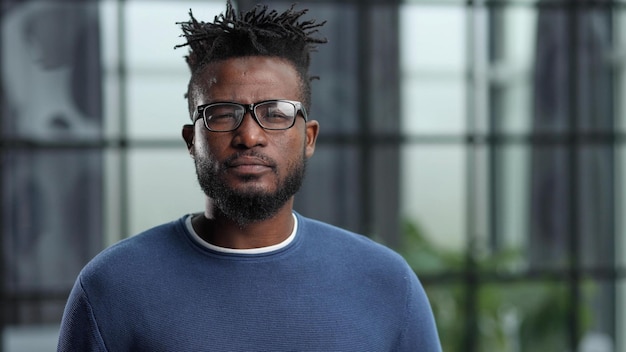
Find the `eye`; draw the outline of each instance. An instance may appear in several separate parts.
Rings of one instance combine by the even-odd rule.
[[[282,110],[278,107],[269,107],[263,114],[265,119],[274,119],[279,120],[283,119],[287,119],[291,116],[289,114]]]
[[[216,114],[211,114],[208,118],[213,121],[217,120],[234,119],[235,117],[234,113],[232,112],[226,112],[222,113]]]
[[[236,109],[232,106],[228,106],[224,105],[220,106],[213,106],[209,108],[205,111],[206,116],[208,120],[218,123],[224,121],[236,119],[237,115]]]
[[[287,121],[293,120],[294,114],[294,108],[289,104],[282,102],[268,102],[268,103],[257,106],[256,111],[258,118],[263,119],[266,123],[273,124],[283,124]]]

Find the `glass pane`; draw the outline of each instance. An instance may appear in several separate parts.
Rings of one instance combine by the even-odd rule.
[[[572,222],[571,217],[577,204],[573,199],[576,195],[570,191],[572,179],[571,150],[564,146],[539,145],[532,148],[530,156],[530,189],[528,193],[530,199],[528,219],[529,233],[528,241],[529,264],[534,268],[543,268],[565,266],[570,258],[569,252],[572,233]]]
[[[465,80],[461,74],[457,75],[449,75],[414,77],[403,77],[401,88],[402,105],[401,116],[401,131],[406,134],[426,133],[430,134],[443,133],[452,133],[459,134],[464,132],[466,125],[465,119],[467,107],[466,103]]]
[[[468,168],[466,171],[467,195],[466,195],[468,202],[466,212],[468,239],[474,242],[474,255],[480,255],[485,249],[489,248],[491,234],[490,231],[490,222],[493,217],[492,195],[496,192],[493,188],[495,178],[498,176],[491,173],[492,155],[494,152],[489,145],[480,144],[478,145],[467,145],[466,155]]]
[[[294,209],[305,216],[324,221],[357,232],[363,231],[362,220],[360,216],[362,212],[362,199],[360,177],[361,172],[359,154],[356,147],[347,146],[318,144],[314,155],[307,164],[307,171],[303,186],[300,192],[296,195]]]
[[[618,64],[615,70],[615,85],[616,89],[615,110],[617,118],[616,124],[617,130],[623,133],[626,132],[626,68],[623,64],[623,57],[617,61],[621,64]],[[614,35],[614,48],[626,48],[626,8],[622,6],[614,8],[614,27],[613,31]]]
[[[105,248],[121,240],[129,235],[126,228],[122,217],[129,217],[125,209],[126,193],[122,191],[122,180],[126,180],[126,173],[122,174],[123,170],[122,165],[122,156],[126,153],[125,149],[112,148],[104,150],[103,190],[103,208],[105,209],[103,227],[103,243]]]
[[[617,156],[618,164],[617,169],[618,191],[619,191],[616,202],[616,210],[618,215],[616,229],[617,229],[616,250],[615,254],[617,270],[620,274],[617,279],[615,298],[615,310],[616,314],[615,321],[615,332],[625,331],[626,327],[626,278],[624,274],[626,271],[626,217],[620,214],[626,214],[626,184],[625,180],[626,172],[626,146],[623,142],[619,147]],[[615,351],[619,351],[626,350],[626,338],[624,334],[616,333]]]
[[[616,282],[616,324],[615,331],[617,332],[626,331],[626,279],[623,274],[619,278]],[[615,347],[615,351],[626,351],[626,335],[622,333],[617,333],[615,337],[616,339]]]
[[[3,332],[3,341],[4,343],[2,351],[7,352],[25,352],[29,351],[46,352],[52,352],[57,351],[57,343],[59,332],[58,325],[29,325],[25,326],[10,326],[5,328]]]
[[[507,133],[524,133],[529,131],[532,112],[532,72],[534,60],[536,29],[536,7],[512,6],[493,9],[499,15],[493,21],[490,34],[493,46],[491,62],[491,82],[492,88],[491,105],[495,128],[500,131]]]
[[[616,288],[617,286],[615,282],[586,279],[579,285],[581,293],[582,301],[578,311],[581,334],[579,341],[579,351],[621,351],[614,348],[616,342],[614,333],[622,330],[615,330],[616,316]],[[605,271],[597,271],[597,275],[610,274],[611,270],[607,268]]]
[[[465,128],[465,89],[466,44],[466,16],[464,6],[400,5],[400,59],[402,110],[402,130],[406,133],[462,133]],[[434,38],[431,33],[438,33]]]
[[[573,259],[570,244],[574,234],[579,238],[580,264],[590,268],[607,268],[613,265],[616,240],[614,234],[616,221],[615,204],[615,191],[613,183],[613,153],[610,148],[597,145],[578,148],[577,159],[578,172],[573,178],[570,147],[536,147],[532,153],[530,147],[517,144],[506,145],[495,151],[497,166],[494,182],[496,199],[491,217],[494,221],[494,237],[483,247],[495,250],[497,254],[493,259],[499,258],[505,262],[500,262],[501,269],[520,270],[530,266],[534,268],[565,266]],[[576,193],[569,188],[574,181],[577,186]],[[569,229],[572,225],[572,216],[576,217],[575,228]]]
[[[515,72],[526,72],[532,68],[535,47],[536,33],[536,7],[529,3],[530,6],[507,6],[503,7],[504,21],[503,20],[504,28],[492,28],[493,35],[502,37],[501,41],[504,46],[504,59]]]
[[[198,184],[193,161],[190,157],[185,147],[181,144],[181,149],[132,149],[128,151],[128,178],[129,204],[128,208],[130,232],[125,235],[133,235],[147,229],[176,219],[186,214],[204,210],[204,195]]]
[[[398,134],[400,122],[400,73],[398,67],[399,56],[398,49],[398,30],[397,25],[399,15],[397,5],[391,4],[371,6],[368,18],[369,38],[367,45],[369,55],[367,73],[371,90],[368,94],[371,99],[362,99],[366,105],[364,111],[368,115],[370,129],[375,133],[390,134]]]
[[[467,4],[467,2],[463,0],[439,0],[435,1],[439,4],[448,5],[457,5],[461,6]],[[432,6],[433,2],[433,0],[407,0],[404,2],[414,4],[418,4],[422,3],[426,6]]]
[[[467,319],[467,304],[467,288],[461,283],[442,284],[438,283],[429,283],[422,278],[423,285],[432,307],[443,351],[450,352],[462,352],[467,350],[465,343],[465,326]]]
[[[189,121],[187,103],[184,98],[189,78],[189,70],[183,57],[189,52],[187,47],[174,50],[174,46],[183,43],[184,39],[179,37],[182,32],[176,22],[189,20],[188,9],[192,9],[196,17],[203,20],[211,20],[216,15],[224,11],[225,7],[223,1],[206,2],[188,1],[184,2],[174,1],[149,2],[143,1],[126,1],[124,6],[125,24],[124,30],[125,64],[128,72],[127,81],[128,87],[126,100],[127,104],[127,125],[129,138],[179,138],[181,125]]]
[[[533,256],[528,239],[529,227],[530,193],[531,189],[529,159],[529,147],[524,145],[503,143],[491,149],[491,156],[494,163],[491,178],[488,182],[491,189],[491,194],[488,218],[490,222],[488,229],[488,235],[480,239],[479,248],[483,250],[477,258],[480,268],[490,271],[507,272],[518,272],[527,268],[529,264],[529,256]],[[529,242],[534,245],[533,241]]]
[[[118,41],[120,28],[120,19],[118,14],[120,2],[116,0],[99,0],[98,5],[99,18],[100,24],[101,55],[102,66],[105,72],[111,74],[116,70],[120,60],[119,45]]]
[[[615,178],[614,151],[611,141],[607,140],[602,143],[601,141],[592,145],[582,145],[579,150],[578,169],[578,193],[573,200],[579,204],[577,215],[577,224],[580,237],[581,262],[585,267],[596,268],[609,268],[613,266],[615,259],[615,229],[616,215],[622,218],[623,214],[615,213],[615,202],[616,186],[614,182]]]
[[[616,157],[617,162],[616,173],[617,187],[616,191],[615,212],[617,214],[626,214],[626,144],[622,143],[617,150]],[[616,218],[616,234],[617,232],[615,259],[616,264],[622,271],[626,270],[626,217],[622,215],[618,215]]]
[[[12,301],[7,319],[8,323],[33,324],[60,322],[65,299],[82,267],[102,248],[102,159],[100,150],[86,149],[21,149],[5,151],[2,155],[2,228],[3,285]]]
[[[465,52],[466,46],[466,7],[460,6],[412,5],[400,5],[399,11],[400,15],[400,35],[401,67],[408,72],[416,71],[433,70],[439,72],[458,72],[463,71],[466,65],[467,53]],[[436,38],[431,34],[437,33]]]
[[[501,89],[498,103],[500,107],[492,112],[496,128],[503,133],[529,133],[531,129],[532,111],[531,99],[532,95],[530,80],[528,76],[523,76],[507,82],[505,87]]]
[[[187,88],[188,74],[169,74],[165,73],[158,74],[130,74],[128,78],[128,120],[127,124],[129,137],[134,139],[149,138],[161,138],[173,140],[181,140],[182,145],[181,129],[183,124],[191,123],[187,102],[184,96]]]
[[[404,147],[401,152],[400,199],[402,220],[406,222],[404,249],[410,251],[428,250],[433,252],[423,256],[416,254],[416,259],[424,259],[416,271],[440,271],[454,267],[458,268],[458,259],[463,258],[466,242],[466,188],[466,179],[465,152],[463,146],[438,146],[416,145]],[[426,261],[430,256],[435,256],[430,260]]]
[[[2,133],[12,137],[49,141],[95,140],[101,136],[100,65],[97,8],[94,3],[71,4],[51,1],[32,1],[3,5],[1,53],[2,117]]]
[[[498,249],[503,249],[521,253],[526,247],[528,228],[530,181],[529,150],[528,146],[512,144],[504,146],[495,151],[498,165],[496,170],[498,179],[496,191],[497,197],[494,209],[496,213],[491,215],[496,219],[496,228]]]
[[[568,351],[568,341],[569,293],[567,285],[554,282],[537,282],[535,283],[517,283],[487,284],[481,287],[478,292],[477,317],[477,324],[479,351],[525,352],[544,351]]]
[[[368,211],[368,225],[372,236],[380,242],[392,247],[396,247],[400,246],[403,240],[402,227],[398,220],[401,186],[399,180],[400,147],[396,145],[376,145],[372,152],[372,157],[368,158],[370,160],[369,169],[371,187],[368,186],[370,207]]]
[[[359,130],[360,117],[358,104],[363,99],[359,95],[358,65],[356,64],[359,59],[358,52],[357,30],[358,26],[357,7],[353,4],[326,3],[321,2],[314,4],[309,4],[311,11],[305,16],[309,18],[324,19],[328,21],[320,30],[320,36],[328,38],[328,43],[318,46],[318,51],[311,54],[310,73],[321,79],[311,81],[312,91],[312,107],[310,113],[310,117],[320,122],[322,134],[354,133]],[[365,102],[362,107],[366,108]]]
[[[124,2],[125,20],[125,36],[126,63],[130,72],[137,69],[142,70],[182,69],[183,72],[188,72],[183,56],[188,52],[186,47],[174,50],[173,46],[184,43],[184,38],[178,37],[183,33],[175,22],[189,21],[189,8],[193,11],[195,18],[204,21],[210,21],[217,15],[225,11],[225,2],[220,0],[198,1],[174,1],[176,0],[151,2],[140,0],[129,0]]]
[[[547,7],[539,7],[537,31],[543,35],[538,36],[533,86],[533,129],[539,131],[566,131],[573,126],[585,132],[610,132],[613,126],[612,85],[610,61],[606,59],[612,50],[610,33],[611,19],[608,7],[588,8],[576,13],[575,29],[579,32],[573,34],[571,9],[564,6]]]

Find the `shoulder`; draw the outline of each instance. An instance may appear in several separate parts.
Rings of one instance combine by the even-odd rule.
[[[401,312],[409,330],[407,334],[411,336],[415,334],[414,329],[423,330],[420,334],[425,334],[436,343],[437,339],[432,312],[424,289],[417,275],[401,255],[389,248],[365,236],[318,221],[301,217],[303,235],[307,247],[313,249],[307,251],[308,255],[315,256],[327,265],[321,275],[340,276],[345,283],[354,283],[362,293],[367,292],[374,293],[379,300],[383,296],[387,307],[395,307],[394,312]],[[419,342],[413,346],[419,346],[424,342]],[[413,350],[411,347],[401,350]],[[409,343],[415,342],[409,339]]]
[[[165,256],[175,252],[177,248],[184,247],[184,218],[183,218],[154,227],[143,232],[120,241],[107,248],[94,257],[83,269],[80,274],[80,278],[87,284],[97,278],[108,277],[114,277],[121,273],[128,272],[130,268],[150,267],[156,264]]]
[[[349,247],[357,250],[363,250],[379,252],[389,255],[396,256],[397,254],[389,248],[375,241],[368,237],[321,221],[308,218],[298,214],[299,226],[301,230],[306,236],[311,238],[317,242],[323,244],[338,246],[344,246],[349,244],[357,247]],[[344,250],[350,248],[343,248]]]
[[[298,215],[299,223],[306,241],[310,242],[309,246],[316,248],[318,252],[346,260],[352,259],[355,264],[361,263],[372,268],[379,266],[387,272],[395,270],[399,271],[406,276],[409,272],[412,276],[414,274],[402,256],[390,248],[363,235],[323,222]]]

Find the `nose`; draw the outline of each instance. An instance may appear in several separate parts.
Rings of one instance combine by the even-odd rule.
[[[266,132],[260,125],[254,117],[251,111],[247,111],[244,115],[239,127],[233,131],[234,135],[232,141],[233,147],[249,149],[258,146],[264,146],[267,142],[267,137]]]

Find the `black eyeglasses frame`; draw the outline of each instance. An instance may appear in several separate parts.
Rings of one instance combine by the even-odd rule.
[[[296,119],[298,115],[302,116],[305,121],[308,121],[307,113],[303,104],[298,101],[282,99],[275,99],[271,100],[266,100],[249,104],[244,104],[233,102],[214,102],[197,106],[196,111],[194,112],[193,125],[201,118],[206,129],[213,132],[231,132],[239,128],[247,113],[250,113],[259,126],[266,130],[287,130],[293,127],[295,124]],[[256,107],[264,104],[271,103],[274,102],[284,102],[293,105],[295,109],[295,116],[291,123],[288,127],[280,128],[269,128],[263,125],[257,116],[255,112]],[[226,130],[215,130],[208,127],[204,112],[206,109],[221,104],[228,104],[242,107],[244,111],[239,120],[232,129]]]

